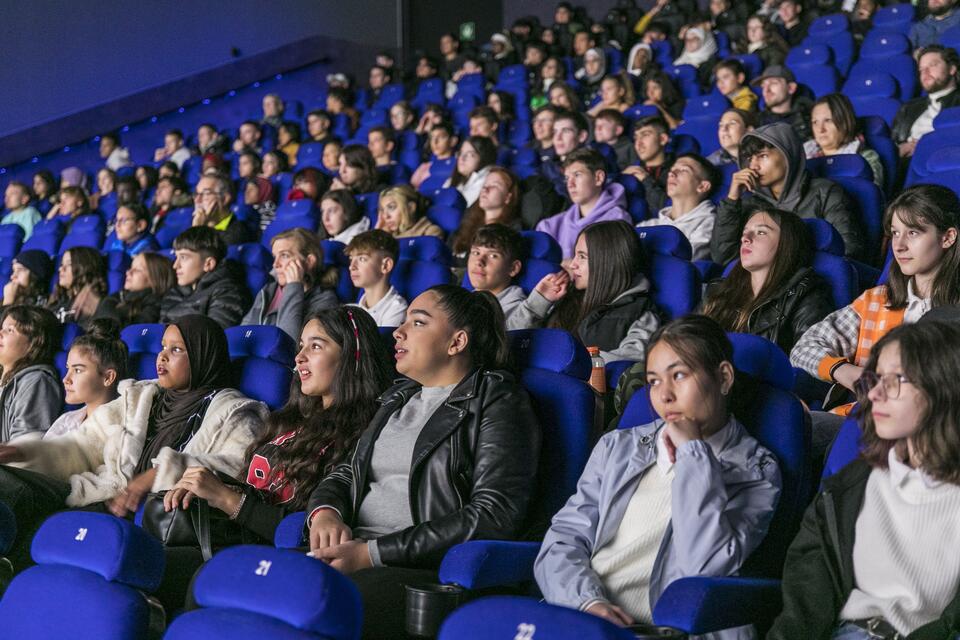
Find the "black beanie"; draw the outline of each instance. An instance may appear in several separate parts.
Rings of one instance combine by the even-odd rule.
[[[19,263],[30,271],[41,283],[48,284],[53,274],[53,262],[46,252],[36,249],[21,252],[15,256],[14,261]]]

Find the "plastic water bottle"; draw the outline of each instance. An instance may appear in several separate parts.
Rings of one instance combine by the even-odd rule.
[[[591,358],[592,368],[590,379],[590,385],[597,393],[602,394],[606,393],[607,387],[606,387],[605,364],[603,360],[599,355],[600,351],[599,347],[593,346],[588,347],[588,352]]]

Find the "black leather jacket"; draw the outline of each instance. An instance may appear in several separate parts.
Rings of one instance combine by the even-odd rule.
[[[516,539],[527,524],[528,509],[536,489],[541,433],[526,392],[509,372],[476,370],[461,381],[425,424],[417,440],[409,477],[409,499],[414,526],[378,538],[379,555],[386,566],[437,568],[450,546],[473,539]],[[345,523],[353,528],[363,499],[369,488],[367,476],[378,436],[392,414],[400,409],[421,387],[418,383],[406,379],[383,394],[379,400],[382,406],[360,438],[351,462],[342,464],[322,480],[311,495],[309,512],[321,505],[338,509]]]
[[[810,268],[803,268],[795,274],[782,288],[778,294],[753,310],[748,319],[746,332],[763,337],[777,344],[785,353],[789,354],[795,343],[809,327],[824,319],[834,308],[830,290],[825,281]],[[708,288],[706,298],[717,295],[717,283],[712,283]]]

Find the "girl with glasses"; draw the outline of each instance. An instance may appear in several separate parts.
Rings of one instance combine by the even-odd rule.
[[[824,489],[807,512],[799,533],[788,551],[783,579],[783,610],[767,637],[777,640],[797,639],[954,638],[960,630],[960,597],[960,556],[956,552],[960,537],[957,514],[960,509],[960,388],[950,382],[960,378],[960,359],[950,346],[960,344],[960,324],[925,321],[895,328],[877,342],[856,385],[861,408],[857,415],[862,432],[860,456],[824,483]]]

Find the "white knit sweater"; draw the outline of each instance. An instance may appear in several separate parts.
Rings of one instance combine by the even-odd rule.
[[[873,469],[867,483],[863,506],[857,520],[853,553],[855,586],[841,612],[841,619],[852,620],[881,616],[904,635],[940,617],[945,607],[955,596],[960,579],[960,493],[960,486],[936,481],[900,461],[891,449],[888,470]]]
[[[600,578],[611,601],[622,608],[639,622],[652,623],[649,586],[653,568],[666,530],[671,520],[671,505],[673,470],[672,465],[666,469],[654,465],[643,474],[631,499],[615,536],[594,554],[591,560],[591,566]]]

